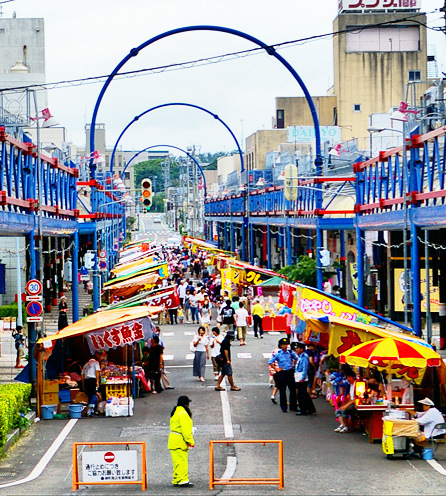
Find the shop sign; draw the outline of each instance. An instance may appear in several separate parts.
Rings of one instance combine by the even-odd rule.
[[[271,279],[272,275],[270,274],[266,274],[252,270],[247,269],[246,272],[246,277],[245,275],[246,282],[252,285],[257,285],[269,279]]]
[[[311,143],[315,138],[315,130],[314,126],[289,126],[287,129],[287,143]],[[332,147],[334,143],[338,143],[342,141],[341,131],[341,127],[337,126],[319,126],[321,140],[325,142],[328,141]]]
[[[147,318],[142,318],[144,319],[133,320],[88,333],[86,336],[89,347],[92,354],[98,351],[104,350],[107,351],[112,348],[122,347],[126,345],[142,339],[147,340],[152,337],[152,326],[151,321]]]
[[[292,308],[293,304],[295,287],[292,285],[285,282],[282,282],[279,297],[279,303],[283,304],[290,308]]]
[[[361,11],[368,10],[366,11],[389,10],[393,11],[398,10],[417,9],[421,9],[421,0],[357,0],[338,0],[339,13],[346,11]]]
[[[138,481],[138,471],[137,450],[127,450],[125,451],[84,451],[82,454],[82,469],[83,483],[101,482]]]
[[[305,287],[297,286],[295,290],[295,296],[293,302],[292,313],[302,318],[304,313],[312,313],[339,317],[347,320],[361,322],[367,324],[371,322],[371,317],[346,304],[340,302],[332,298],[327,294],[318,292]]]
[[[166,309],[173,308],[177,308],[180,303],[179,297],[176,287],[175,289],[166,291],[159,294],[148,299],[151,305],[160,306],[165,306]]]
[[[399,269],[394,269],[394,310],[400,312],[404,312],[404,307],[405,293],[404,289],[405,285],[404,278],[404,269]],[[429,287],[430,310],[433,314],[439,312],[439,286],[433,286],[433,274],[431,269],[429,275],[430,282]],[[426,284],[426,269],[420,269],[420,291],[422,296],[421,305],[421,311],[426,313],[427,307]]]

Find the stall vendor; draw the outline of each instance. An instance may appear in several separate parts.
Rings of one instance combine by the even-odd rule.
[[[84,366],[82,370],[82,383],[84,391],[88,397],[88,409],[87,416],[94,414],[94,410],[96,405],[97,399],[96,391],[100,384],[100,368],[99,361],[102,355],[97,351],[88,362]]]
[[[445,423],[443,416],[439,410],[435,406],[434,402],[430,399],[426,397],[422,400],[420,400],[417,402],[423,405],[423,412],[418,412],[415,419],[421,427],[422,425],[426,439],[432,438],[442,438],[446,433],[446,429],[435,429],[435,425]]]

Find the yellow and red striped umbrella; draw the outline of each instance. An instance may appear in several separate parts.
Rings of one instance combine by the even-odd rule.
[[[366,342],[354,347],[340,355],[340,362],[362,367],[375,366],[379,368],[387,368],[394,364],[399,364],[408,367],[425,368],[428,366],[439,366],[441,362],[441,357],[428,345],[420,344],[409,339],[397,338],[384,338]]]

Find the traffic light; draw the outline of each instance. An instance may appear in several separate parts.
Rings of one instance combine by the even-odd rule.
[[[151,179],[147,178],[146,178],[141,181],[141,190],[142,188],[141,201],[143,206],[147,211],[151,209],[152,203],[152,183]]]

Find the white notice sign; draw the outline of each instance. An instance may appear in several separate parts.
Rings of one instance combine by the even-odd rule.
[[[118,481],[138,481],[137,450],[128,450],[126,451],[90,451],[82,453],[82,471],[84,483],[93,482]]]

